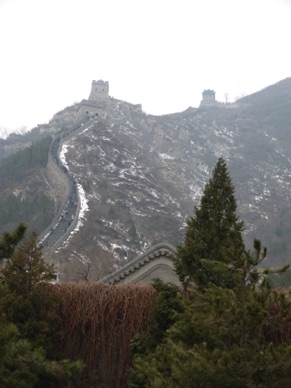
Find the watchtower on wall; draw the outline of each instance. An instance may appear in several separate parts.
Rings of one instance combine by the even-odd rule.
[[[109,85],[108,81],[99,80],[97,81],[93,80],[92,83],[90,96],[89,96],[88,100],[82,100],[78,107],[77,112],[77,118],[86,116],[93,117],[93,116],[100,117],[104,117],[106,113],[106,109],[110,103],[109,94]]]
[[[213,102],[217,101],[215,99],[215,91],[213,90],[207,89],[202,92],[202,100],[206,102]]]
[[[212,107],[217,106],[220,104],[216,101],[215,96],[215,91],[210,89],[207,89],[202,92],[202,99],[200,105],[200,107]]]
[[[97,81],[93,80],[92,83],[91,92],[89,97],[89,101],[104,101],[108,99],[109,95],[109,85],[108,81],[99,80]]]

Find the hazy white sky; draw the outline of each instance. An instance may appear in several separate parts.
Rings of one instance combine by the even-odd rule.
[[[110,96],[133,103],[141,103],[146,113],[161,114],[183,111],[190,106],[198,107],[203,89],[215,89],[217,100],[224,101],[227,92],[229,102],[244,94],[249,94],[291,76],[291,0],[0,0],[0,127],[14,128],[24,126],[30,129],[37,124],[48,122],[56,112],[89,96],[92,79],[109,81]]]

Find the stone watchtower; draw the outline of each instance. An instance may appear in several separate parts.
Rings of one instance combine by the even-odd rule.
[[[205,102],[213,102],[217,101],[215,99],[215,91],[213,90],[207,89],[202,92],[202,100]]]
[[[217,106],[218,103],[215,98],[215,91],[210,89],[209,89],[202,91],[202,100],[200,104],[200,107],[210,107]]]
[[[97,81],[93,80],[92,83],[90,96],[89,96],[88,100],[82,100],[78,107],[77,112],[77,118],[86,116],[93,117],[93,116],[100,117],[104,117],[106,113],[106,109],[110,101],[109,96],[109,85],[108,81],[99,80]]]
[[[99,80],[97,81],[93,80],[92,83],[91,92],[89,97],[89,101],[104,101],[108,99],[109,95],[109,85],[108,81]]]

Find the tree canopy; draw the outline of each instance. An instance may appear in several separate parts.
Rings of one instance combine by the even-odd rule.
[[[26,226],[21,224],[12,233],[5,233],[0,241],[0,257],[5,259],[5,266],[0,272],[0,386],[4,388],[17,387],[29,388],[36,387],[55,387],[59,380],[70,380],[74,374],[78,373],[83,365],[79,362],[71,361],[63,358],[60,349],[60,343],[62,339],[61,324],[60,319],[54,309],[57,303],[56,298],[48,281],[52,280],[54,272],[53,266],[46,264],[42,256],[42,248],[38,245],[36,233],[32,233],[28,239],[24,241]]]
[[[10,232],[5,232],[2,237],[0,241],[0,260],[3,259],[11,257],[17,245],[23,240],[25,232],[27,228],[26,224],[21,223],[16,227],[14,231]]]
[[[257,266],[267,255],[259,240],[254,240],[254,253],[245,249],[242,232],[244,225],[236,213],[236,203],[233,186],[224,160],[220,157],[209,181],[205,187],[200,206],[194,209],[194,216],[189,219],[184,243],[177,247],[176,269],[184,288],[159,283],[153,284],[159,294],[153,309],[151,322],[145,332],[135,337],[132,342],[133,365],[129,373],[129,388],[156,387],[199,387],[203,388],[262,387],[281,387],[291,382],[291,300],[289,296],[271,289],[264,276],[270,270],[258,271]]]
[[[245,248],[242,233],[244,229],[244,223],[239,218],[236,212],[237,206],[235,196],[235,191],[224,160],[220,157],[213,171],[212,176],[206,185],[202,196],[200,206],[194,208],[194,216],[188,220],[184,243],[177,247],[177,258],[175,262],[177,274],[184,285],[194,282],[197,286],[201,287],[206,286],[210,281],[218,285],[227,286],[231,288],[235,286],[231,272],[243,268],[244,262],[244,254]],[[243,281],[243,275],[241,272],[240,281]],[[239,280],[237,275],[235,282]]]
[[[291,381],[291,338],[290,334],[291,316],[290,299],[284,295],[266,288],[255,290],[250,287],[241,292],[211,285],[203,293],[191,290],[186,298],[184,294],[176,295],[183,308],[180,312],[172,313],[175,318],[154,347],[147,340],[150,331],[154,330],[159,320],[154,317],[152,323],[143,335],[139,335],[133,342],[133,366],[129,375],[129,388],[158,387],[199,387],[203,388],[262,387],[281,387]]]
[[[43,260],[42,253],[42,248],[38,245],[36,233],[32,233],[31,238],[27,241],[12,254],[10,258],[8,258],[5,267],[2,269],[1,274],[2,279],[9,289],[20,294],[27,294],[32,291],[35,286],[44,281],[49,281],[53,279],[54,275],[54,269],[53,265],[49,265]]]

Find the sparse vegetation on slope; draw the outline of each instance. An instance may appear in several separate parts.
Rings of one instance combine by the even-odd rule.
[[[53,138],[47,137],[41,140],[27,148],[23,149],[1,161],[0,166],[0,178],[1,182],[5,183],[9,182],[9,184],[16,181],[21,181],[25,179],[34,172],[37,168],[45,166],[47,162],[49,147]]]
[[[47,190],[40,172],[42,168],[46,166],[50,144],[51,144],[51,137],[46,137],[29,147],[19,151],[0,162],[0,217],[1,219],[0,232],[14,228],[20,222],[24,222],[33,227],[33,229],[40,233],[49,223],[52,217],[54,207],[52,198],[47,194]]]

